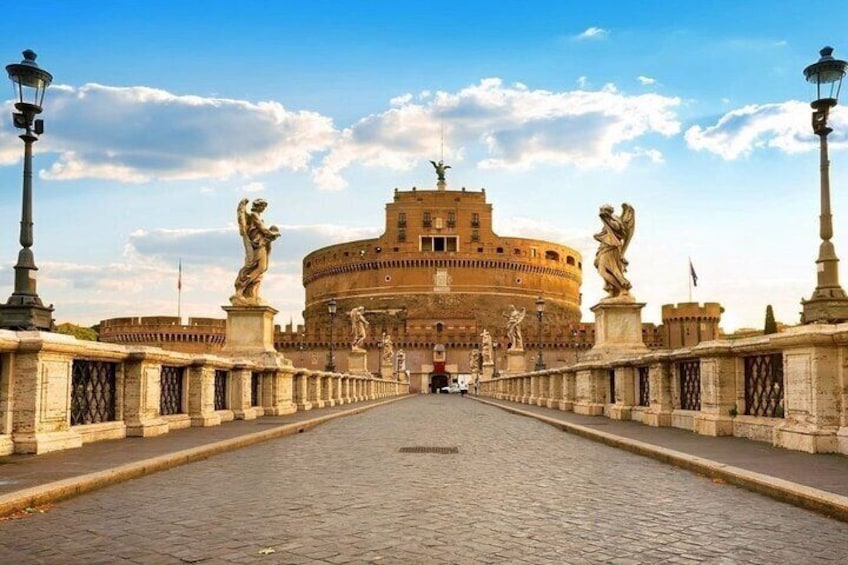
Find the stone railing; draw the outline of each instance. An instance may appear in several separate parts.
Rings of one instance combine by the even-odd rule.
[[[814,453],[848,453],[848,324],[801,326],[777,334],[737,340],[704,342],[692,348],[656,351],[638,356],[604,361],[582,361],[574,365],[542,371],[503,376],[481,383],[481,396],[549,407],[589,415],[604,415],[612,419],[633,420],[652,426],[672,426],[711,436],[734,436],[769,442],[775,446]]]
[[[247,419],[401,395],[408,392],[408,383],[365,376],[310,371],[296,368],[280,354],[260,361],[205,354],[195,355],[142,346],[125,346],[79,340],[67,335],[35,332],[16,332],[0,330],[0,456],[15,453],[40,453],[77,447],[87,442],[136,436],[147,437],[190,426],[213,426],[235,419]]]

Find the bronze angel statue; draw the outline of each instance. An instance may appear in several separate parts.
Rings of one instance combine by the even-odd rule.
[[[262,199],[255,199],[249,212],[247,210],[248,198],[241,200],[237,208],[237,219],[245,250],[244,266],[240,270],[234,283],[235,293],[230,299],[231,305],[240,306],[259,305],[263,304],[258,292],[261,281],[268,268],[271,243],[281,235],[276,225],[266,228],[261,218],[261,214],[267,208],[267,202]]]
[[[452,167],[444,164],[442,160],[437,163],[431,160],[430,162],[434,167],[436,171],[437,175],[437,180],[443,183],[446,181],[445,174],[447,169]]]
[[[608,294],[607,298],[613,298],[630,295],[631,283],[624,275],[627,270],[628,262],[624,256],[633,234],[635,226],[635,212],[632,206],[627,203],[623,203],[621,216],[615,216],[613,207],[609,205],[602,206],[599,213],[603,226],[602,231],[593,236],[599,243],[594,263],[600,275],[604,281],[604,289]]]

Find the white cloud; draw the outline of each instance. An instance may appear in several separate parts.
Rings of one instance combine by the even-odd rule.
[[[411,101],[413,97],[413,95],[409,93],[403,95],[395,97],[390,99],[390,104],[393,106],[401,106]]]
[[[235,175],[248,176],[279,169],[305,169],[314,154],[327,149],[337,133],[330,118],[308,111],[291,112],[276,102],[251,103],[246,101],[195,96],[179,96],[162,90],[144,87],[112,87],[95,84],[88,84],[78,88],[62,86],[51,89],[50,133],[41,143],[41,150],[58,153],[58,160],[41,175],[49,179],[101,178],[123,182],[143,182],[155,179],[226,179]],[[4,157],[6,144],[0,138],[0,163]]]
[[[656,84],[656,79],[642,75],[639,75],[637,78],[640,84],[647,86]]]
[[[588,28],[581,33],[573,37],[574,40],[588,40],[592,39],[595,40],[602,39],[606,38],[610,34],[609,30],[598,27],[593,26]]]
[[[260,192],[265,190],[265,184],[261,182],[251,182],[241,187],[241,191],[247,193],[251,193]]]
[[[628,147],[629,142],[649,134],[676,135],[681,128],[674,111],[680,99],[652,94],[629,96],[621,93],[611,84],[596,92],[533,90],[524,85],[505,86],[499,78],[488,78],[454,93],[440,91],[427,103],[408,103],[362,119],[342,132],[338,142],[313,173],[315,182],[326,188],[344,187],[343,170],[353,164],[384,167],[395,170],[408,170],[440,143],[442,121],[447,146],[452,148],[449,159],[461,152],[484,154],[477,164],[480,168],[527,169],[539,164],[565,165],[583,168],[612,167],[620,170],[634,158],[646,154]]]
[[[584,76],[579,76],[577,80],[577,84],[580,89],[585,89],[589,86],[588,77]]]
[[[694,150],[712,152],[727,160],[733,160],[747,156],[757,149],[772,148],[791,154],[813,150],[818,146],[810,126],[810,109],[808,104],[796,101],[789,101],[783,103],[756,105],[749,105],[729,112],[721,117],[714,125],[705,127],[693,126],[686,131],[685,138],[689,147]],[[829,138],[833,147],[846,147],[845,133],[848,126],[847,114],[838,108],[831,114],[830,122],[834,128],[834,134]]]

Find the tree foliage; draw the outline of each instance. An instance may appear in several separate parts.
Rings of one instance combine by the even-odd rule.
[[[92,328],[83,327],[70,323],[63,323],[56,326],[56,333],[71,335],[78,339],[82,340],[97,341],[99,336],[97,332]]]
[[[764,331],[764,335],[772,334],[778,332],[777,325],[774,316],[773,309],[771,305],[767,305],[765,317]]]

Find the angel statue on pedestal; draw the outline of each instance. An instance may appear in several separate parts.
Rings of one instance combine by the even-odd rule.
[[[271,242],[280,237],[279,229],[274,225],[266,228],[260,214],[267,208],[267,202],[262,199],[254,200],[249,213],[246,208],[250,199],[245,198],[240,201],[237,208],[237,219],[245,250],[244,266],[240,270],[234,283],[235,293],[230,299],[231,304],[235,306],[251,306],[264,304],[259,295],[259,286],[264,275],[268,268]]]
[[[594,263],[600,275],[604,281],[604,289],[608,294],[606,299],[622,297],[630,297],[631,282],[623,274],[627,271],[628,263],[624,256],[632,237],[635,227],[635,212],[633,206],[623,202],[621,216],[615,216],[613,207],[609,205],[601,206],[599,215],[603,224],[603,230],[593,236],[599,243]]]

